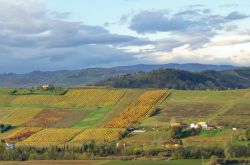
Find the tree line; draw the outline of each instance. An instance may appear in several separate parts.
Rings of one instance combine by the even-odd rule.
[[[16,147],[12,150],[7,148],[4,143],[0,143],[0,160],[71,160],[94,159],[100,157],[114,156],[115,157],[123,156],[123,158],[133,156],[134,158],[145,157],[153,157],[151,156],[159,157],[163,157],[167,158],[170,157],[174,159],[202,159],[200,158],[208,159],[214,156],[221,158],[225,158],[232,159],[230,158],[240,157],[244,158],[246,157],[250,157],[250,145],[246,146],[243,146],[228,144],[223,147],[216,146],[206,147],[191,146],[187,147],[167,148],[161,148],[153,147],[155,148],[132,147],[124,148],[123,146],[117,147],[115,143],[96,143],[92,141],[83,144],[77,147],[65,145],[66,146],[32,147],[27,146],[25,147]]]
[[[121,75],[109,78],[101,81],[93,85],[102,86],[109,86],[117,88],[163,88],[185,90],[204,90],[209,89],[220,90],[231,89],[246,88],[250,87],[250,68],[243,68],[238,70],[226,71],[214,71],[192,72],[180,70],[168,69],[162,69],[156,70],[149,72],[140,72],[132,74]]]

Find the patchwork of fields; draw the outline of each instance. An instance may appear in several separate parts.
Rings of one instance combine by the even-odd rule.
[[[69,89],[65,95],[12,95],[10,94],[13,89],[0,89],[0,124],[9,124],[15,127],[7,132],[0,133],[0,138],[8,142],[14,143],[18,146],[28,145],[35,146],[62,145],[78,145],[93,140],[96,142],[117,142],[128,127],[143,127],[147,132],[131,133],[120,141],[129,145],[146,146],[161,146],[167,139],[168,134],[167,131],[171,119],[172,120],[189,124],[193,122],[205,121],[216,125],[220,125],[229,128],[235,127],[240,128],[249,128],[250,118],[250,106],[249,102],[250,94],[250,90],[214,91],[174,91],[159,89],[119,89],[97,88],[84,88],[80,89]],[[216,134],[213,138],[205,136],[196,136],[183,139],[184,145],[200,144],[211,141],[221,143],[232,134],[226,131],[225,132]]]

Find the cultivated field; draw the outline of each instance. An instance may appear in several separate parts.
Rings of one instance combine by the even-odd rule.
[[[250,123],[249,107],[247,105],[249,104],[250,90],[246,89],[247,90],[239,90],[217,91],[173,91],[171,95],[159,106],[160,108],[158,115],[156,115],[143,121],[142,125],[146,127],[155,127],[156,124],[159,127],[163,127],[173,119],[179,122],[189,123],[188,124],[197,122],[201,121],[205,121],[211,124],[219,125],[224,126],[229,128],[236,127],[250,127],[249,123]],[[233,112],[238,115],[229,115]],[[244,118],[242,114],[242,113],[244,113]]]
[[[24,123],[23,126],[34,127],[49,127],[49,126],[54,124],[60,120],[64,117],[71,113],[71,111],[65,110],[48,110],[46,109],[42,111],[35,116],[34,117],[34,118]]]
[[[124,129],[117,129],[99,128],[91,128],[93,129],[89,129],[85,130],[79,134],[73,139],[69,142],[72,144],[79,144],[93,140],[94,141],[98,143],[99,142],[108,142],[117,141],[119,137],[120,136],[121,136],[124,131]]]
[[[0,105],[17,106],[26,106],[47,107],[76,107],[76,108],[89,106],[108,105],[113,105],[123,97],[125,91],[124,90],[114,89],[94,89],[89,88],[85,89],[72,89],[68,91],[65,95],[10,95],[4,90],[4,94],[0,95]],[[3,95],[6,94],[7,93],[7,95]]]
[[[105,125],[105,127],[110,128],[126,128],[126,127],[135,125],[142,120],[150,115],[151,110],[157,106],[159,104],[166,99],[166,98],[170,93],[166,90],[154,90],[150,91],[147,91],[142,94],[136,101],[132,103],[133,104],[124,110],[116,117],[110,122]]]
[[[73,139],[76,135],[82,131],[81,129],[63,128],[49,128],[41,131],[20,142],[17,143],[17,145],[21,146],[25,145],[26,146],[43,146],[56,145],[60,145],[65,143]]]
[[[208,91],[176,91],[153,89],[119,89],[97,88],[84,88],[80,89],[69,89],[65,95],[11,95],[12,89],[0,89],[0,124],[10,124],[15,127],[6,132],[0,134],[0,138],[10,142],[17,143],[17,146],[27,145],[38,146],[81,144],[93,140],[97,142],[126,142],[127,146],[160,147],[167,140],[170,121],[182,122],[188,124],[195,122],[204,121],[214,125],[225,127],[224,131],[210,134],[205,133],[183,139],[183,144],[187,146],[209,144],[222,144],[226,141],[230,141],[235,136],[241,132],[232,133],[232,128],[249,128],[250,118],[250,106],[249,102],[250,94],[250,90]],[[146,132],[132,132],[122,138],[120,137],[129,126],[143,128]]]
[[[23,108],[19,109],[18,109],[13,112],[6,112],[9,113],[7,117],[4,117],[6,118],[2,120],[2,123],[6,124],[10,124],[16,126],[18,126],[30,120],[35,116],[43,110],[41,109],[35,108],[21,109]]]
[[[31,127],[27,128],[19,127],[21,128],[16,128],[4,133],[0,134],[0,139],[4,139],[7,142],[12,143],[16,143],[21,141],[42,130],[42,128],[36,127]]]
[[[126,142],[128,146],[145,147],[149,148],[150,147],[161,147],[161,146],[166,140],[168,136],[168,132],[166,131],[162,131],[156,130],[154,131],[149,131],[142,133],[138,133],[134,132],[128,135],[127,138],[123,139],[122,142]]]

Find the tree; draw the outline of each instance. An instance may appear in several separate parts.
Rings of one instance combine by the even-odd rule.
[[[229,159],[235,157],[235,155],[232,144],[231,143],[230,141],[228,144],[227,142],[224,146],[224,153],[226,158]]]
[[[250,140],[250,129],[249,129],[248,130],[247,129],[245,133],[247,140]]]
[[[178,126],[173,126],[175,127],[171,127],[168,132],[168,139],[175,139],[180,137],[180,134],[182,130],[182,128]]]

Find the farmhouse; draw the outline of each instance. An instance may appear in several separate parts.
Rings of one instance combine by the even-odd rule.
[[[205,122],[199,122],[198,125],[200,125],[202,129],[203,129],[207,130],[208,128],[208,124]]]
[[[197,124],[191,123],[190,126],[190,128],[194,129],[198,129],[199,127],[199,125]]]
[[[190,126],[190,128],[194,129],[198,129],[200,127],[203,129],[207,130],[208,128],[208,124],[205,122],[200,122],[196,124],[195,123],[191,123]]]
[[[52,87],[52,85],[47,83],[43,84],[40,86],[44,89],[47,89],[51,87]]]

